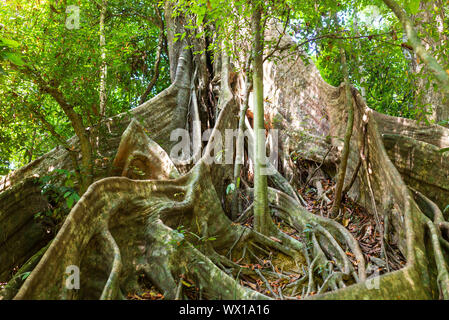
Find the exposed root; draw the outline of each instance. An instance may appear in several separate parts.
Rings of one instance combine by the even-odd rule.
[[[353,237],[343,226],[332,220],[314,215],[300,207],[293,199],[279,191],[274,189],[269,189],[269,198],[270,202],[275,203],[280,212],[282,218],[292,227],[301,232],[308,226],[315,228],[320,225],[321,227],[316,230],[319,234],[335,239],[330,242],[334,252],[339,252],[340,245],[337,243],[337,239],[341,243],[348,246],[356,257],[356,261],[358,272],[358,277],[361,282],[366,278],[365,271],[365,261],[360,248],[357,242]],[[342,272],[349,271],[347,270],[342,270]]]
[[[108,229],[104,229],[101,233],[102,238],[105,240],[106,248],[113,254],[113,259],[111,271],[102,293],[99,300],[110,300],[116,298],[118,294],[119,288],[119,276],[122,268],[122,264],[120,250],[114,238]]]
[[[284,222],[295,230],[295,235],[282,232],[273,224],[267,237],[247,227],[230,221],[223,210],[221,202],[226,189],[224,181],[233,181],[233,166],[211,164],[202,159],[183,177],[165,151],[171,143],[161,140],[161,146],[149,139],[143,126],[133,120],[125,132],[114,162],[113,174],[120,176],[103,179],[93,184],[72,210],[55,239],[21,287],[14,299],[102,298],[114,299],[141,295],[146,288],[138,281],[144,276],[166,299],[192,298],[217,299],[252,299],[335,298],[339,299],[370,298],[432,298],[436,295],[433,289],[433,263],[437,272],[436,278],[442,297],[448,298],[448,272],[445,264],[448,226],[440,211],[433,210],[430,218],[420,217],[425,210],[414,201],[396,169],[388,158],[372,111],[366,112],[356,95],[356,122],[366,115],[366,125],[362,130],[369,142],[365,146],[370,157],[364,165],[366,175],[355,168],[362,166],[350,154],[350,166],[353,171],[351,194],[358,194],[369,212],[374,212],[380,229],[383,220],[386,232],[407,258],[407,265],[400,270],[368,279],[364,255],[357,241],[346,228],[335,221],[309,212],[300,205],[306,202],[279,172],[274,172],[270,183],[278,189],[269,189],[270,205]],[[326,151],[339,144],[334,137],[339,137],[342,126],[341,116],[340,89],[324,84],[315,68],[309,72],[293,69],[304,67],[299,60],[292,70],[303,83],[300,88],[307,94],[293,96],[309,100],[301,101],[295,98],[285,102],[291,105],[291,113],[299,123],[311,116],[312,120],[307,124],[312,133],[307,136],[316,138],[310,145],[318,145],[317,155],[306,159],[323,163],[322,167],[336,161],[334,155]],[[136,115],[150,104],[170,98],[169,118],[162,113],[148,121],[166,118],[180,128],[184,128],[190,109],[193,120],[198,118],[195,98],[192,94],[196,75],[191,76],[189,53],[180,58],[176,85],[153,101],[135,109]],[[236,126],[234,98],[225,77],[216,126],[212,132],[211,141],[219,132]],[[75,265],[81,269],[81,288],[77,293],[65,286],[66,268]],[[429,230],[434,262],[430,263],[425,249],[429,239],[423,231]],[[167,135],[167,122],[161,122],[158,135]],[[239,221],[250,220],[250,207],[242,215]],[[209,155],[214,144],[208,144],[204,153]],[[277,78],[273,89],[282,84],[282,79]],[[314,112],[297,110],[304,105]],[[326,202],[327,193],[323,190],[321,202]],[[316,93],[317,97],[308,96],[308,92]],[[370,287],[373,283],[379,286],[374,290]],[[269,76],[278,76],[275,69]],[[292,95],[288,92],[275,97]],[[292,124],[289,132],[297,130]],[[361,135],[360,128],[353,134]],[[181,164],[180,170],[188,169]],[[187,107],[190,100],[193,108]]]
[[[441,232],[441,226],[446,226],[448,223],[444,219],[442,212],[434,203],[418,191],[411,189],[414,195],[422,209],[423,213],[420,217],[427,227],[430,234],[430,239],[437,271],[437,281],[440,294],[440,298],[447,300],[449,299],[449,270],[447,266],[446,259],[441,246],[446,242],[442,237]]]
[[[435,260],[437,267],[438,274],[437,279],[438,284],[441,296],[445,300],[449,300],[449,274],[446,262],[440,245],[438,231],[434,224],[429,220],[427,220],[427,225],[431,234],[431,239],[432,245],[435,255]]]

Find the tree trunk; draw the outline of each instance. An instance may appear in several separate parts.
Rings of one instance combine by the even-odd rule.
[[[254,169],[254,229],[263,234],[268,234],[270,220],[268,213],[268,195],[266,169],[266,157],[265,138],[264,115],[263,68],[263,45],[264,41],[263,32],[261,29],[261,19],[262,9],[259,3],[257,6],[253,7],[254,12],[252,18],[253,30],[252,30],[254,38],[253,43],[253,52],[254,70],[253,77],[254,99],[254,130],[255,134],[254,153],[255,158]]]
[[[101,55],[100,78],[99,94],[100,102],[100,116],[101,118],[105,117],[106,111],[106,84],[107,70],[106,51],[105,28],[105,17],[107,9],[107,0],[102,0],[100,14],[100,31],[99,29],[100,36],[100,49]]]
[[[335,197],[332,209],[332,216],[335,217],[337,216],[340,209],[343,190],[344,183],[346,174],[347,164],[349,154],[350,150],[350,140],[351,140],[354,122],[354,111],[352,103],[352,97],[349,79],[349,76],[346,59],[346,52],[342,47],[340,50],[342,66],[342,71],[344,76],[345,90],[345,103],[348,114],[348,117],[344,139],[344,144],[342,152],[341,161],[338,169],[336,186]]]

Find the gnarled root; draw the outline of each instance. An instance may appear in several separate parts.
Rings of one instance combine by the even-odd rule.
[[[242,299],[267,298],[262,295],[239,285],[234,279],[218,268],[206,254],[229,261],[242,250],[242,244],[251,243],[256,247],[290,252],[278,243],[245,227],[231,223],[222,210],[205,165],[201,162],[185,176],[172,180],[151,180],[137,181],[122,177],[107,178],[94,183],[75,206],[52,244],[17,294],[15,299],[93,298],[116,299],[133,290],[138,290],[138,276],[144,274],[169,298],[176,298],[180,275],[184,275],[195,281],[205,297],[212,299]],[[139,170],[145,172],[145,177],[176,175],[176,169],[167,157],[161,157],[159,162],[152,161],[153,167],[145,167],[146,160],[139,159]],[[68,289],[64,280],[68,266],[76,266],[80,268],[81,286],[80,291]],[[129,127],[135,131],[134,147],[151,149],[147,154],[154,155],[151,141],[139,128],[138,123],[132,122]],[[119,150],[126,150],[129,142],[126,135]],[[221,255],[233,246],[233,250],[226,259]],[[130,162],[115,161],[129,168]],[[132,149],[128,154],[137,154]],[[130,170],[123,170],[128,173],[132,174]]]

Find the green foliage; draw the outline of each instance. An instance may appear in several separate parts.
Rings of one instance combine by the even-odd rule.
[[[328,13],[320,17],[316,15],[303,17],[304,21],[300,21],[300,26],[307,25],[297,33],[299,41],[312,39],[308,44],[308,52],[316,63],[324,79],[334,86],[339,86],[343,79],[340,69],[340,58],[339,49],[342,45],[348,54],[348,65],[351,83],[357,88],[366,92],[365,99],[370,107],[382,113],[426,121],[430,106],[417,105],[417,100],[415,84],[417,76],[411,72],[411,65],[410,54],[402,45],[402,28],[394,15],[381,2],[345,1],[338,7],[326,7]],[[412,11],[416,13],[419,1],[407,1]]]
[[[226,189],[226,194],[229,194],[235,191],[236,187],[234,183],[232,183],[228,185]]]
[[[405,6],[408,12],[413,15],[417,14],[419,10],[420,2],[422,1],[418,0],[405,0]]]
[[[197,238],[197,240],[203,243],[207,242],[208,241],[214,241],[218,239],[215,237],[201,237],[192,232],[188,231],[187,233],[188,233],[196,238]]]
[[[178,226],[176,230],[173,230],[173,236],[171,240],[170,239],[169,244],[176,247],[181,246],[184,242],[187,234],[192,236],[198,240],[198,242],[202,243],[203,244],[209,241],[214,241],[218,239],[214,236],[210,237],[201,237],[194,233],[189,231],[182,225]],[[197,247],[199,246],[194,246]]]
[[[367,104],[377,111],[392,115],[426,121],[431,106],[420,104],[415,85],[417,78],[428,78],[426,90],[439,90],[432,84],[432,77],[427,74],[414,74],[411,70],[411,61],[410,54],[402,45],[402,27],[397,19],[381,0],[367,1],[362,0],[358,1],[351,0],[337,1],[326,0],[317,2],[310,0],[302,1],[285,0],[273,2],[263,2],[264,16],[266,20],[274,18],[283,23],[288,21],[286,32],[294,36],[302,46],[294,49],[304,50],[313,58],[325,80],[337,87],[343,81],[340,69],[339,47],[343,46],[348,54],[348,61],[352,84],[359,89],[365,88]],[[251,35],[249,25],[252,6],[244,0],[230,2],[217,0],[181,0],[176,2],[175,15],[185,15],[187,20],[187,29],[191,31],[191,35],[187,32],[177,35],[178,42],[188,36],[203,37],[212,37],[208,32],[207,24],[212,25],[220,32],[214,36],[217,40],[215,44],[222,44],[237,65],[242,66],[249,53],[249,49],[244,49],[232,43],[250,43]],[[412,15],[420,13],[420,0],[403,0],[399,3]],[[266,53],[276,48],[276,39],[264,42]],[[428,26],[426,32],[437,37],[434,27]],[[447,56],[446,49],[439,48],[441,56]],[[223,48],[211,46],[209,50],[215,52]],[[272,60],[277,63],[276,55],[273,55]]]
[[[251,25],[251,18],[253,6],[258,3],[262,6],[264,14],[263,29],[269,19],[274,17],[283,21],[288,19],[290,12],[287,5],[287,1],[275,1],[269,2],[257,0],[256,1],[242,0],[229,1],[223,0],[169,0],[175,5],[174,16],[183,16],[186,20],[185,26],[186,32],[176,35],[175,40],[180,41],[187,37],[194,38],[214,39],[207,49],[213,58],[224,49],[232,59],[235,67],[243,67],[250,53],[250,47],[248,44],[252,42]],[[277,42],[276,39],[264,41],[264,45],[267,50],[272,50]],[[204,52],[193,52],[196,54],[201,54]],[[235,41],[242,45],[236,46]]]
[[[40,76],[44,81],[61,92],[64,98],[82,118],[84,127],[94,126],[99,120],[99,90],[101,55],[99,43],[99,19],[100,11],[95,1],[35,1],[13,0],[1,3],[0,12],[0,23],[0,114],[0,176],[37,158],[61,143],[47,129],[34,112],[38,112],[55,130],[64,140],[75,134],[70,122],[55,99],[38,87],[36,75]],[[106,60],[108,68],[107,85],[107,116],[115,115],[137,106],[142,95],[152,78],[159,36],[161,29],[154,22],[156,3],[151,0],[139,1],[109,0],[106,17]],[[160,67],[160,76],[148,98],[152,97],[170,85],[168,56],[163,52]],[[66,10],[69,5],[79,6],[80,19],[79,28],[67,29],[65,24],[67,17]],[[23,72],[25,66],[33,70],[31,75]]]
[[[359,42],[359,48],[353,43],[349,52],[348,66],[349,70],[351,83],[360,90],[364,86],[366,94],[365,99],[370,107],[382,113],[398,116],[413,118],[418,116],[413,106],[414,96],[413,84],[412,80],[408,75],[408,64],[400,48],[389,46],[378,39],[370,40],[367,38]],[[318,66],[323,77],[334,86],[338,86],[343,80],[340,70],[338,46],[327,40],[321,47],[322,51],[315,58]],[[365,34],[370,32],[368,29]]]
[[[305,236],[306,242],[306,246],[308,250],[312,250],[313,248],[313,243],[312,236],[314,231],[314,227],[310,224],[309,223],[305,224],[305,229],[304,227],[303,232]]]
[[[42,122],[43,118],[63,140],[75,135],[72,124],[54,98],[40,88],[36,80],[38,75],[52,88],[59,90],[65,99],[81,117],[85,127],[93,127],[99,122],[99,84],[101,57],[99,42],[99,9],[97,2],[88,0],[42,1],[11,0],[2,2],[0,9],[0,131],[0,176],[37,158],[61,143]],[[260,1],[264,12],[262,24],[265,28],[269,19],[276,19],[299,44],[290,50],[304,50],[312,57],[326,81],[336,86],[342,82],[338,47],[343,46],[348,54],[348,61],[352,84],[359,89],[365,88],[367,104],[379,112],[426,121],[431,106],[420,104],[420,95],[430,90],[440,90],[424,67],[417,75],[411,72],[410,52],[402,46],[403,37],[401,24],[381,0],[321,0],[283,0],[279,1]],[[107,75],[107,117],[125,112],[138,105],[140,97],[152,78],[159,37],[162,31],[154,22],[157,8],[162,9],[162,1],[146,0],[109,0],[105,22]],[[207,49],[213,58],[224,48],[232,58],[236,67],[243,68],[249,55],[252,36],[250,25],[254,1],[244,0],[170,0],[176,2],[174,16],[185,15],[185,32],[174,36],[177,41],[200,38],[210,45]],[[420,36],[437,41],[441,35],[432,23],[421,23],[424,2],[417,0],[398,0],[421,28]],[[163,50],[159,79],[150,95],[154,96],[170,84],[168,54]],[[71,4],[80,8],[80,28],[66,29],[66,9]],[[438,46],[433,53],[449,70],[448,46]],[[264,52],[271,52],[277,48],[277,38],[264,41]],[[447,15],[447,7],[428,9],[431,16]],[[427,86],[418,94],[415,82],[423,78]],[[270,59],[278,64],[280,55],[275,54]],[[32,71],[24,74],[26,68]]]
[[[170,245],[175,246],[179,246],[184,242],[185,238],[186,229],[185,228],[183,225],[181,225],[175,230],[173,230],[173,236],[171,240],[169,242]]]
[[[29,272],[25,272],[20,275],[21,276],[21,280],[25,280],[31,273],[30,270]]]
[[[0,38],[0,61],[3,61],[8,60],[12,63],[16,65],[21,66],[25,65],[25,63],[22,59],[21,55],[19,53],[15,52],[15,49],[19,47],[19,43],[13,40],[1,37]],[[0,65],[0,72],[1,74],[5,74],[4,70],[3,70]]]
[[[313,227],[312,225],[307,223],[305,226],[304,230],[302,231],[306,234],[309,234],[313,232]]]
[[[47,217],[52,219],[57,222],[61,222],[80,198],[80,197],[75,188],[75,174],[74,172],[61,169],[54,169],[51,174],[39,178],[42,194],[45,195],[51,207],[50,209],[44,212],[40,212],[35,215],[35,218],[40,219]]]

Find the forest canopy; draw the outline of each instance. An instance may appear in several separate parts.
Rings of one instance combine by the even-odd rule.
[[[57,88],[82,116],[85,127],[92,126],[99,120],[101,50],[99,42],[99,1],[15,1],[2,1],[0,14],[2,42],[1,121],[1,173],[5,174],[39,157],[61,143],[46,127],[50,125],[61,138],[67,139],[74,134],[73,128],[57,101],[36,84],[38,77]],[[366,92],[365,98],[372,109],[391,115],[445,124],[447,119],[433,117],[433,106],[421,97],[426,92],[439,90],[433,76],[418,66],[413,52],[407,44],[407,39],[397,18],[381,1],[308,1],[289,1],[278,4],[279,16],[288,22],[286,30],[298,43],[296,50],[302,50],[311,56],[326,81],[337,86],[344,80],[339,70],[339,52],[337,42],[342,40],[351,58],[348,63],[351,81],[355,87]],[[151,97],[168,87],[170,70],[164,25],[158,1],[111,1],[107,5],[105,26],[108,75],[106,82],[107,101],[106,116],[118,114],[139,105],[143,94],[156,73],[154,69],[158,54],[159,38],[163,37],[156,80],[146,98]],[[436,45],[447,38],[444,0],[427,5],[411,0],[402,4],[409,14],[413,16],[419,28],[420,36],[432,45],[432,52],[448,70],[447,45]],[[205,18],[214,23],[221,17],[221,10],[229,10],[221,1],[181,1],[178,8],[202,13],[202,18],[196,22],[200,26]],[[79,7],[78,28],[67,29],[66,24],[76,12],[66,8],[74,4]],[[32,68],[27,74],[14,68],[10,64]],[[330,11],[337,11],[338,26],[333,21]],[[223,22],[237,29],[241,26],[231,20]],[[416,89],[422,82],[425,88]]]

